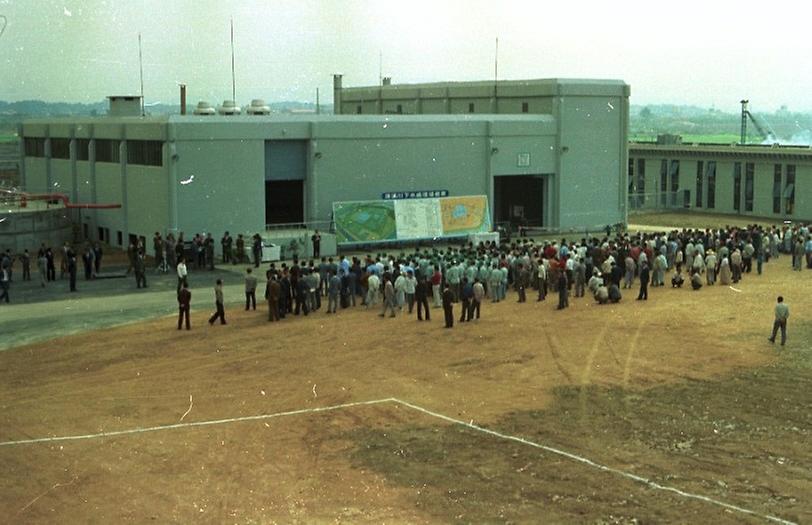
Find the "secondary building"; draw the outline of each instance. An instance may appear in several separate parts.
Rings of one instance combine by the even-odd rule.
[[[672,144],[634,143],[629,144],[628,187],[630,209],[659,209],[690,208],[707,212],[800,221],[812,220],[812,194],[810,190],[812,178],[812,149],[807,146],[735,145],[682,144],[678,141]]]
[[[26,191],[34,193],[60,192],[81,203],[121,203],[121,209],[82,211],[84,235],[120,246],[137,237],[148,239],[155,232],[229,232],[252,234],[274,224],[329,224],[334,201],[377,200],[408,194],[487,195],[494,223],[509,221],[567,231],[576,231],[626,221],[626,146],[629,87],[620,81],[541,80],[492,84],[496,108],[527,104],[528,113],[402,114],[275,115],[250,110],[238,116],[233,105],[225,104],[217,114],[144,116],[130,98],[112,98],[109,117],[26,120],[21,127],[21,180]],[[479,97],[482,83],[461,83],[454,86]],[[336,107],[351,103],[352,93],[340,93]],[[416,87],[417,100],[428,97],[435,89]],[[404,93],[402,86],[388,86],[394,92]],[[430,107],[428,102],[415,103],[417,107]],[[210,113],[204,103],[201,113]]]

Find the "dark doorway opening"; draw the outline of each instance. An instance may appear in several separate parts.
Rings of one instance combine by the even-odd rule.
[[[303,198],[303,180],[276,180],[276,181],[265,181],[265,224],[301,223],[304,221]]]
[[[544,190],[545,180],[542,176],[532,175],[521,175],[519,176],[502,176],[494,177],[494,210],[495,222],[509,222],[514,226],[521,225],[535,227],[543,226],[544,198]]]

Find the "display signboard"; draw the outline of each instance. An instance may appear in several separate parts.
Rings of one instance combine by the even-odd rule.
[[[465,236],[472,234],[492,231],[487,197],[483,195],[473,196],[371,201],[346,201],[333,203],[333,213],[338,244],[352,244]]]

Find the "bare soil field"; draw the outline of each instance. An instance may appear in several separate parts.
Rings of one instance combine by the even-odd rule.
[[[157,523],[523,523],[556,522],[617,523],[668,522],[718,523],[805,522],[812,520],[812,371],[811,272],[791,272],[787,256],[765,265],[765,275],[749,274],[733,288],[719,285],[700,290],[652,288],[647,301],[634,301],[637,289],[628,291],[619,305],[598,306],[589,298],[571,298],[569,310],[555,311],[555,298],[517,305],[514,293],[502,304],[485,303],[479,321],[442,329],[442,310],[433,309],[431,322],[417,322],[413,314],[390,319],[360,307],[267,323],[265,304],[253,313],[227,307],[228,325],[209,327],[203,314],[193,311],[191,331],[176,331],[174,317],[83,333],[0,352],[0,520],[12,523],[152,522]],[[775,296],[783,293],[791,309],[787,347],[768,343]]]

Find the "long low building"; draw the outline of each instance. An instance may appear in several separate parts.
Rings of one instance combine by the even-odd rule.
[[[693,209],[707,212],[800,221],[812,220],[812,150],[809,146],[680,144],[629,143],[628,188],[630,209]]]
[[[619,81],[541,80],[505,85],[499,96],[524,96],[538,111],[525,114],[388,115],[272,115],[248,111],[244,114],[141,116],[140,101],[131,97],[111,98],[110,116],[99,117],[26,120],[21,127],[21,181],[28,192],[62,192],[80,203],[121,203],[121,209],[83,211],[82,220],[86,237],[122,246],[135,237],[147,239],[155,232],[255,233],[272,224],[329,222],[334,201],[377,200],[405,194],[463,196],[488,195],[493,223],[509,221],[570,231],[623,222],[626,218],[626,142],[628,119],[628,86]],[[226,105],[220,113],[234,113],[233,106]]]

